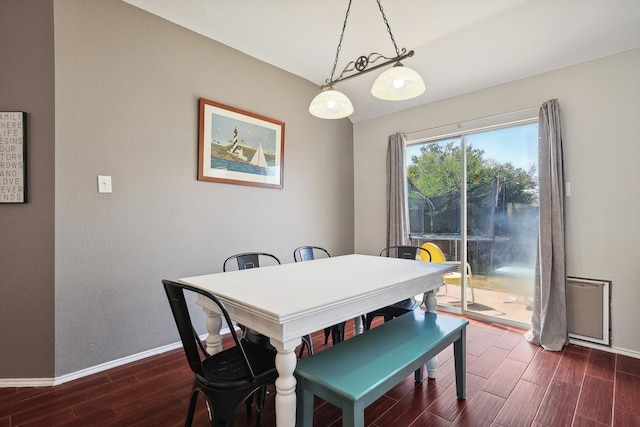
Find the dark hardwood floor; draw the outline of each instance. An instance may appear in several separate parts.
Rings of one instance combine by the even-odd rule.
[[[512,427],[517,426],[640,426],[640,360],[572,345],[558,353],[545,351],[529,344],[522,337],[523,331],[473,321],[467,332],[467,400],[456,399],[452,347],[441,353],[437,379],[415,384],[412,375],[365,410],[366,425],[375,427],[466,426]],[[0,427],[39,426],[183,426],[193,377],[181,349],[152,357],[55,387],[0,389]],[[340,427],[341,421],[339,409],[317,399],[313,425],[320,427]],[[263,426],[275,426],[273,388],[265,405]],[[236,419],[236,427],[255,426],[255,415],[251,419],[241,406]],[[200,398],[195,426],[208,426],[206,406]],[[322,331],[313,335],[315,351],[321,351],[326,348]],[[352,322],[348,322],[347,336],[352,335]]]

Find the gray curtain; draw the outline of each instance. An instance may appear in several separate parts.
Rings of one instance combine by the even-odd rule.
[[[539,115],[539,203],[540,219],[537,262],[536,268],[531,329],[525,336],[528,341],[541,346],[546,350],[560,351],[568,341],[566,298],[566,279],[564,189],[563,154],[559,105],[557,98],[543,103]]]
[[[405,141],[406,139],[404,134],[397,133],[388,137],[389,141],[387,153],[387,165],[386,169],[387,177],[387,246],[404,245],[409,241],[409,227],[406,193],[405,148]]]

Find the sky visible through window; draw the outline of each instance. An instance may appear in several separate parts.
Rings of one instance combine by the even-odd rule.
[[[484,150],[484,159],[493,159],[501,163],[511,162],[514,167],[523,169],[528,171],[532,165],[536,165],[536,171],[535,175],[537,176],[538,135],[538,122],[523,125],[467,135],[467,144],[476,149],[480,149]],[[415,144],[407,146],[407,166],[411,163],[411,159],[413,155],[420,156],[420,147],[424,144]],[[459,139],[460,138],[451,138],[450,140]]]

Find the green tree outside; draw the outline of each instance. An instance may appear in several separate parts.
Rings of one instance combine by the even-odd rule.
[[[407,168],[407,177],[410,183],[410,189],[417,193],[413,197],[431,198],[459,191],[462,178],[461,161],[461,147],[457,141],[453,140],[443,144],[432,143],[421,146],[419,156],[412,156],[411,163]],[[514,167],[510,162],[504,163],[499,163],[492,159],[485,159],[484,150],[466,147],[467,161],[467,178],[468,194],[473,192],[474,188],[497,181],[501,189],[505,202],[513,204],[537,204],[537,191],[536,168],[532,165],[529,170]]]

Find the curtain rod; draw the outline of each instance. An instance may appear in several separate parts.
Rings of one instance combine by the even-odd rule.
[[[459,122],[456,122],[444,125],[434,126],[436,127],[422,129],[408,132],[404,132],[405,135],[409,135],[417,133],[424,132],[456,125],[460,128],[462,124],[465,124],[477,121],[489,119],[515,114],[536,110],[542,107],[531,107],[515,111],[482,117]]]

